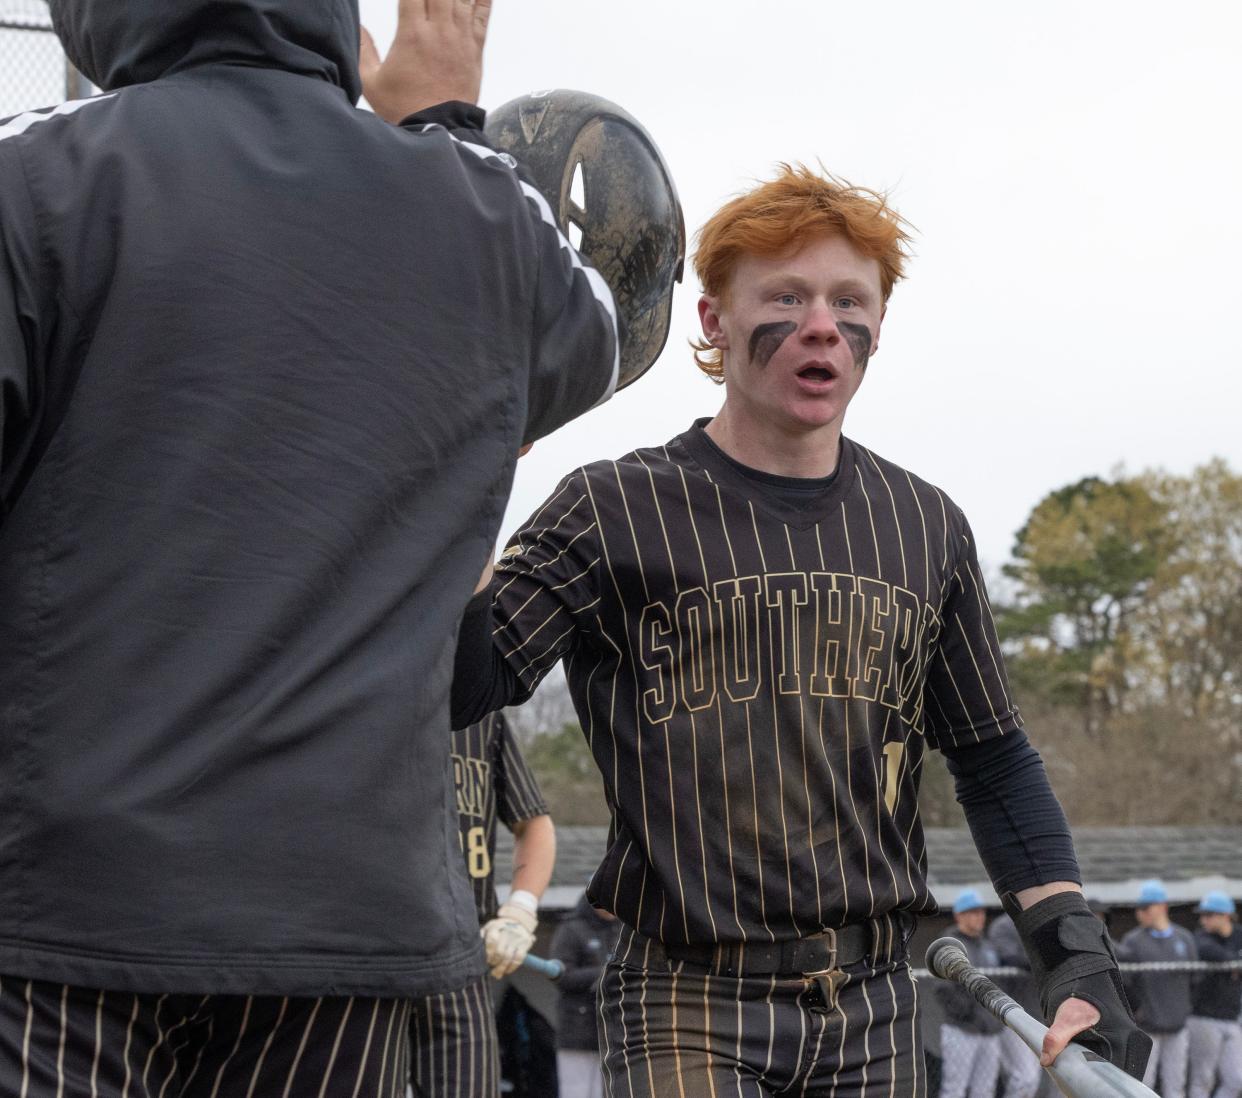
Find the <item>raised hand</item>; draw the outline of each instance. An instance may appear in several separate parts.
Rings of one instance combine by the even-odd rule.
[[[482,77],[482,56],[491,9],[491,0],[399,0],[397,31],[387,56],[382,59],[369,32],[362,27],[359,66],[365,97],[378,115],[395,123],[411,114],[435,104],[451,100],[477,103]]]

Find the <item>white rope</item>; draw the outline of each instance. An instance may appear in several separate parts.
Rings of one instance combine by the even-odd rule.
[[[1185,961],[1181,962],[1133,962],[1119,963],[1118,967],[1122,973],[1163,972],[1219,972],[1242,971],[1242,959],[1232,961],[1218,962]],[[999,966],[975,969],[988,978],[1030,976],[1029,970],[1012,966]],[[912,969],[912,975],[916,978],[926,978],[932,975],[927,969],[923,968]]]

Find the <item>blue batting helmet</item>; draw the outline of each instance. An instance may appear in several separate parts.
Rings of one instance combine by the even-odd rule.
[[[957,914],[982,908],[986,906],[979,892],[973,889],[965,889],[958,895],[953,905],[953,913]]]
[[[1224,914],[1232,916],[1236,913],[1235,901],[1222,891],[1209,891],[1204,895],[1195,913]]]

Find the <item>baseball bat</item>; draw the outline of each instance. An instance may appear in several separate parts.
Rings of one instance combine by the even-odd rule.
[[[552,958],[544,958],[528,953],[522,961],[522,966],[527,967],[553,981],[557,980],[563,974],[564,966],[560,960]]]
[[[1020,1037],[1024,1043],[1039,1055],[1047,1028],[972,966],[958,940],[943,936],[931,944],[926,955],[926,966],[935,976],[962,984],[980,1004]],[[1114,1065],[1078,1045],[1071,1042],[1045,1070],[1067,1098],[1159,1098],[1154,1092]]]

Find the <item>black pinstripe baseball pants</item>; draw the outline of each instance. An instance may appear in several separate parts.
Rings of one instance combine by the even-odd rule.
[[[499,1047],[488,977],[484,976],[461,991],[417,999],[412,1005],[409,1027],[411,1050],[411,1081],[416,1098],[496,1098],[499,1092]]]
[[[829,978],[717,976],[705,967],[668,959],[659,945],[627,929],[599,985],[599,1018],[606,1093],[615,1098],[761,1098],[777,1094],[818,1098],[925,1098],[927,1086],[917,1015],[917,993],[902,946],[834,971]],[[887,941],[900,943],[900,935],[888,934]]]
[[[31,1098],[404,1098],[408,1071],[408,1000],[359,998],[295,998],[217,995],[138,995],[0,977],[0,1095]]]

